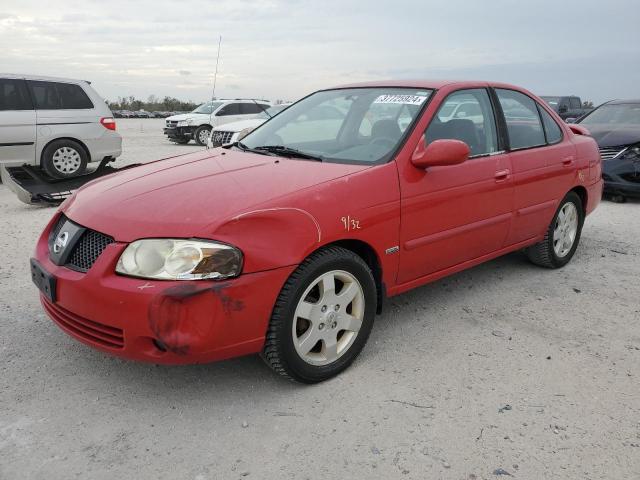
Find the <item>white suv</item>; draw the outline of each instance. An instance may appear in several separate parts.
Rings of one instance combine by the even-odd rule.
[[[251,118],[272,106],[269,102],[261,100],[249,100],[237,99],[235,100],[217,100],[205,103],[189,113],[176,115],[166,118],[166,124],[164,130],[170,141],[181,144],[187,144],[192,138],[198,144],[203,146],[207,144],[212,129],[221,125]]]
[[[48,175],[55,178],[68,178],[82,174],[88,163],[119,156],[122,150],[122,137],[115,131],[116,125],[109,108],[87,81],[47,77],[4,74],[0,74],[0,163],[7,165],[20,165],[25,164],[41,166]]]

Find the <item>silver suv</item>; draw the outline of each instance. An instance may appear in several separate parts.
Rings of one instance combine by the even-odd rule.
[[[88,163],[119,156],[122,150],[122,138],[115,130],[116,126],[110,109],[87,81],[47,77],[5,74],[0,74],[0,163],[6,165],[20,165],[25,164],[41,166],[48,175],[55,178],[68,178],[82,174]]]

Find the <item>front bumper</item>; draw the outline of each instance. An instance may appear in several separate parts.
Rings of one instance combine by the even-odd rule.
[[[165,127],[163,130],[164,134],[171,139],[178,139],[193,138],[193,135],[197,127],[193,126],[189,126],[179,127]]]
[[[602,161],[604,185],[604,193],[611,195],[621,195],[633,197],[640,197],[640,158],[636,159],[614,159]]]
[[[167,364],[204,363],[259,352],[262,348],[273,306],[282,286],[295,267],[285,267],[269,271],[243,275],[235,279],[224,281],[154,281],[115,275],[115,266],[126,244],[114,243],[108,245],[89,270],[83,273],[53,264],[49,258],[47,238],[55,222],[51,222],[38,241],[35,258],[50,273],[56,277],[56,302],[52,303],[41,294],[41,301],[48,316],[65,332],[81,342],[101,351],[124,358]]]

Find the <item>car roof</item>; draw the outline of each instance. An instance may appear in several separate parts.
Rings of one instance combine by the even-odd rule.
[[[354,88],[377,87],[423,88],[428,89],[439,89],[448,86],[453,86],[461,88],[471,88],[481,86],[488,86],[526,91],[520,87],[504,83],[483,81],[460,80],[428,79],[416,80],[386,80],[356,83],[341,85],[334,88]]]
[[[91,82],[85,80],[69,78],[38,75],[16,74],[0,73],[0,78],[21,79],[31,80],[54,81],[73,83],[77,83],[82,82],[90,84]]]
[[[613,100],[609,102],[605,103],[607,104],[612,105],[627,104],[640,104],[640,99],[619,99],[617,100]]]

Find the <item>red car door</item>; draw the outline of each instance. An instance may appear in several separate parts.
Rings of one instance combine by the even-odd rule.
[[[486,88],[472,88],[451,92],[439,92],[439,97],[445,99],[436,106],[437,110],[425,131],[424,140],[427,144],[438,139],[455,139],[463,141],[470,147],[471,157],[461,165],[430,167],[425,171],[414,167],[408,160],[399,166],[401,186],[401,251],[398,285],[458,266],[462,268],[465,263],[499,250],[504,244],[511,223],[513,191],[509,158],[502,149],[490,95]]]
[[[498,88],[494,91],[503,112],[508,138],[511,164],[513,171],[514,199],[514,217],[506,245],[516,244],[544,234],[555,211],[558,202],[568,190],[571,180],[567,175],[573,175],[575,166],[575,153],[573,145],[569,141],[563,140],[563,131],[541,105],[524,93],[515,90]]]

